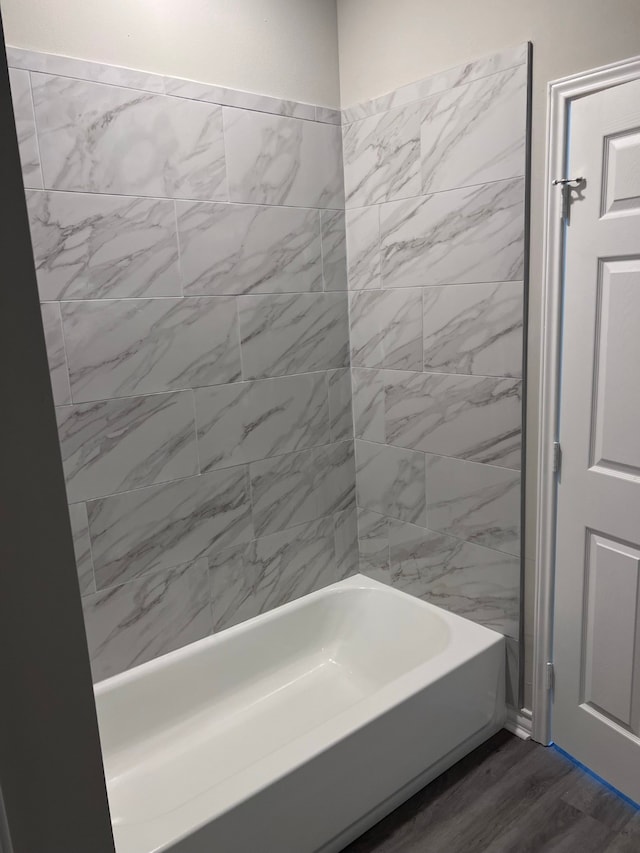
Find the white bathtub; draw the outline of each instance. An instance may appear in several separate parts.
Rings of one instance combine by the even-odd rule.
[[[358,575],[98,684],[95,693],[117,853],[215,853],[304,853],[337,851],[470,750],[501,728],[504,720],[504,640],[501,635],[386,586]]]

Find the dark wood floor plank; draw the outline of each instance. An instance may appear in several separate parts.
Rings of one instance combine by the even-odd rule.
[[[608,845],[602,849],[602,853],[638,853],[640,850],[640,845],[637,837],[634,837],[621,833],[616,835]]]
[[[534,748],[530,742],[521,741],[503,730],[455,765],[409,800],[347,848],[344,853],[417,853],[421,853],[420,841],[425,834],[430,834],[435,826],[454,811],[459,813],[470,807],[477,798],[479,788],[486,789],[500,782],[506,773]]]
[[[534,748],[505,774],[500,782],[488,789],[478,788],[474,802],[462,812],[455,808],[450,809],[446,819],[432,829],[429,836],[435,850],[463,850],[467,853],[483,853],[497,837],[519,821],[522,813],[529,808],[547,789],[572,771],[572,767],[558,756],[549,757],[544,750]]]
[[[596,781],[555,750],[519,740],[505,732],[501,732],[437,779],[348,847],[343,853],[640,853],[640,813]]]
[[[635,809],[635,814],[625,826],[623,830],[618,833],[603,853],[639,853],[640,849],[640,810]]]
[[[637,811],[631,805],[584,772],[578,772],[574,778],[570,787],[562,796],[563,800],[588,815],[596,819],[610,828],[617,833],[622,831],[636,815]]]
[[[563,787],[574,779],[573,769],[567,776],[542,793],[538,800],[527,809],[517,810],[509,830],[501,835],[486,849],[486,853],[569,853],[599,853],[615,838],[615,833],[608,827],[563,800],[560,796]]]

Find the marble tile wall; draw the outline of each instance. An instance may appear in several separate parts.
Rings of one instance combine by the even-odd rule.
[[[342,110],[346,237],[360,570],[502,632],[508,639],[509,698],[516,704],[520,610],[520,493],[524,283],[528,49],[524,45],[404,87],[372,101]]]
[[[490,626],[507,635],[510,697],[516,702],[520,583],[520,496],[527,48],[522,46],[448,71],[342,111],[72,59],[9,48],[12,88],[81,592],[95,679],[101,679],[359,570]]]
[[[10,75],[74,543],[94,677],[99,680],[356,572],[358,564],[341,127],[339,111],[94,63],[9,48]]]

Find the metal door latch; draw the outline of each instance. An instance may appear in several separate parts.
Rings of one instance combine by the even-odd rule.
[[[562,220],[567,224],[569,224],[570,215],[571,195],[571,190],[581,186],[584,180],[581,176],[573,179],[568,178],[558,179],[554,179],[551,183],[555,186],[561,186],[562,196]]]
[[[547,662],[545,665],[545,689],[550,692],[553,689],[555,680],[554,664],[551,662]]]

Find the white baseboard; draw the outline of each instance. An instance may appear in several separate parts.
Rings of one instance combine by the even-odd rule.
[[[504,728],[521,739],[526,740],[531,739],[532,725],[531,712],[526,709],[517,710],[513,708],[507,707],[507,715]]]

